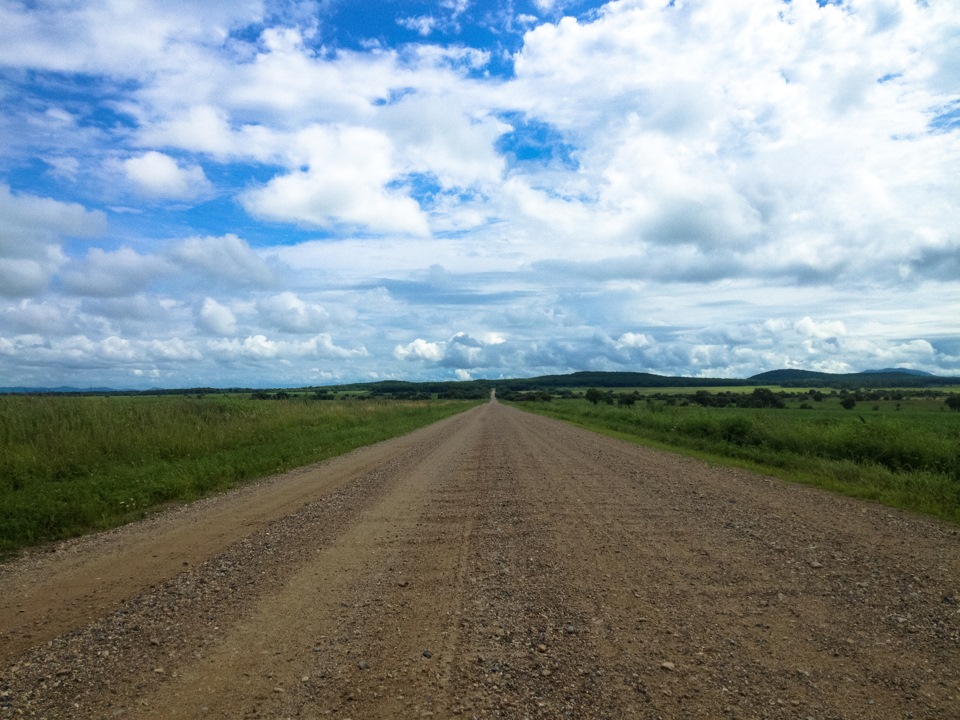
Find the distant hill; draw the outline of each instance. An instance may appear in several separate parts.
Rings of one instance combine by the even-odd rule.
[[[113,393],[117,392],[116,389],[103,387],[83,388],[79,388],[67,386],[61,386],[50,388],[24,387],[0,387],[0,394],[74,394],[78,393],[91,394]]]
[[[858,373],[837,374],[795,369],[782,369],[761,373],[745,379],[666,376],[643,372],[597,372],[585,371],[562,375],[552,375],[521,379],[487,381],[490,385],[499,389],[520,391],[529,390],[587,387],[602,388],[636,387],[640,388],[701,387],[723,387],[777,385],[785,387],[873,388],[882,387],[932,387],[948,385],[960,385],[960,377],[944,377],[907,369],[892,368]]]
[[[519,391],[541,389],[581,387],[609,388],[628,387],[694,387],[741,386],[754,384],[746,380],[740,379],[700,378],[677,376],[666,376],[643,372],[605,372],[581,371],[563,375],[552,375],[529,378],[491,381],[493,385],[499,388]]]
[[[920,376],[936,377],[931,373],[919,370],[904,368],[884,368],[886,369],[868,370],[863,371],[864,374],[878,374],[901,373]]]
[[[765,372],[750,377],[749,381],[754,384],[779,385],[785,387],[828,387],[839,388],[848,387],[931,387],[960,384],[960,378],[937,376],[927,373],[905,369],[893,368],[846,374],[837,374],[794,369],[783,369]]]
[[[796,369],[778,369],[757,374],[750,377],[750,381],[757,384],[776,384],[813,381],[821,381],[839,376],[828,373]]]
[[[609,388],[636,387],[640,388],[703,387],[725,387],[775,385],[786,387],[821,387],[838,388],[897,387],[931,387],[960,384],[960,377],[943,377],[921,372],[895,368],[858,373],[837,374],[795,369],[782,369],[761,373],[745,379],[666,376],[643,372],[597,372],[585,371],[562,375],[552,375],[521,379],[486,381],[492,386],[500,389],[517,391],[582,387]]]

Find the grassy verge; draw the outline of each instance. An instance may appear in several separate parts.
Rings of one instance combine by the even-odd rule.
[[[903,403],[895,412],[853,413],[834,407],[821,410],[719,408],[641,403],[633,407],[593,405],[581,399],[519,404],[518,408],[560,419],[599,432],[724,463],[743,466],[861,498],[960,522],[960,413],[942,412],[942,402],[936,405],[929,402]]]
[[[325,459],[404,433],[462,411],[477,403],[463,402],[349,401],[316,401],[300,398],[271,402],[236,396],[179,397],[48,397],[0,396],[0,554],[7,554],[20,548],[110,527],[141,517],[166,504],[190,501],[248,480]]]

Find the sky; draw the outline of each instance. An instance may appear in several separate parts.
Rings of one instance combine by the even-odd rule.
[[[893,366],[960,376],[960,4],[952,0],[424,0],[0,0],[0,386],[149,388],[310,386],[389,379],[448,380],[530,376],[586,370],[741,378],[781,367],[845,373]]]

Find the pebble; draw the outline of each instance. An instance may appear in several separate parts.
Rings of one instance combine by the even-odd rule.
[[[823,567],[822,563],[819,562],[815,560],[809,563],[810,567],[816,569],[818,569]]]
[[[537,652],[542,653],[546,653],[547,651],[547,646],[543,644],[538,644],[536,647]]]
[[[574,625],[570,624],[568,624],[565,629],[566,634],[575,634],[577,631]]]
[[[402,580],[398,582],[398,586],[404,588],[402,587],[406,587],[409,585],[409,581],[407,580]]]
[[[423,657],[428,659],[432,658],[432,653],[430,650],[426,649],[422,651],[422,655]]]
[[[366,670],[370,667],[369,666],[368,662],[366,660],[362,660],[358,662],[358,668],[362,670]]]
[[[673,662],[665,661],[660,664],[661,669],[673,672],[675,669],[675,665]]]

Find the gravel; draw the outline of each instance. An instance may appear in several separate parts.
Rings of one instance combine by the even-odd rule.
[[[0,670],[0,717],[403,717],[654,718],[663,717],[957,718],[960,701],[960,539],[954,526],[764,477],[633,446],[491,403],[357,458],[358,471],[333,489],[321,484],[303,503],[159,580],[145,574],[136,592],[118,601],[91,601],[94,615],[49,638],[39,620],[16,624],[17,613],[4,631],[24,645],[34,632],[37,642],[5,657]],[[20,579],[56,572],[56,560],[27,560],[2,572]],[[282,481],[248,492],[249,503],[268,504]],[[58,597],[37,598],[45,614],[58,613]],[[200,527],[218,522],[215,502]]]

